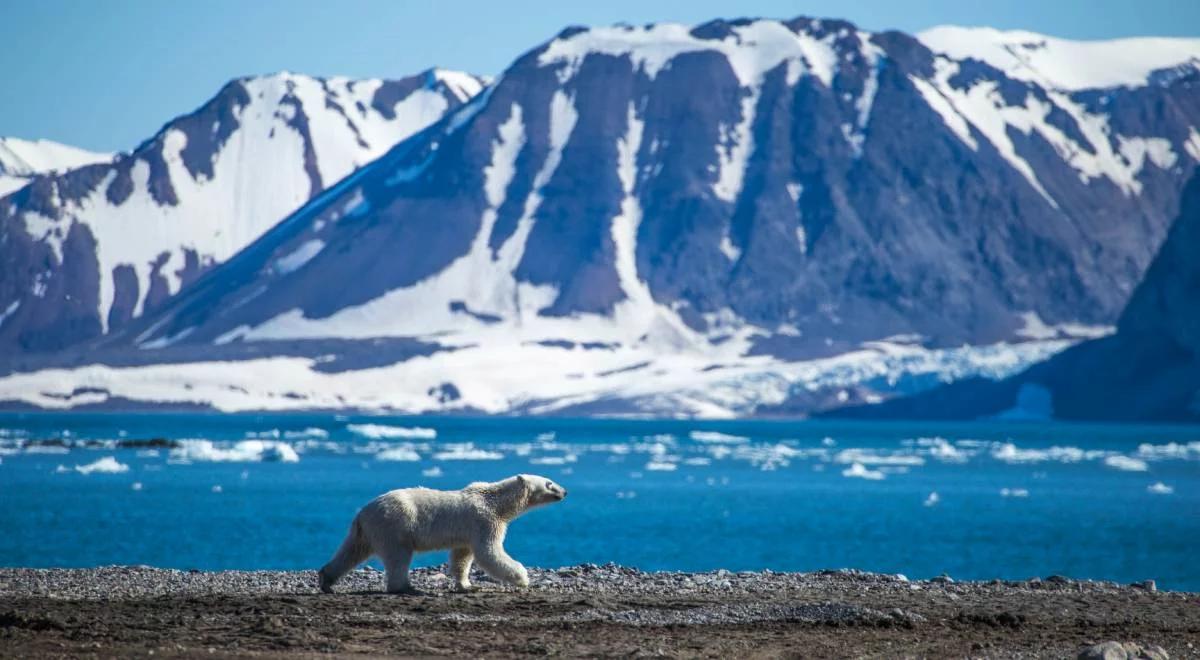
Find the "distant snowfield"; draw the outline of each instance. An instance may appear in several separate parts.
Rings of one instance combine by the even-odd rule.
[[[1068,347],[1074,340],[1060,339],[936,350],[911,345],[877,342],[854,352],[819,360],[787,363],[764,355],[714,362],[711,355],[691,352],[660,353],[648,348],[590,349],[515,343],[503,346],[466,346],[382,367],[335,373],[316,371],[317,359],[293,357],[278,357],[232,362],[204,362],[131,367],[89,366],[10,375],[0,380],[0,401],[18,401],[49,409],[67,409],[117,398],[168,405],[198,404],[229,412],[322,409],[354,409],[385,412],[423,412],[471,409],[488,413],[552,414],[581,406],[624,402],[622,409],[632,414],[705,418],[730,418],[751,414],[756,406],[781,403],[794,391],[863,387],[880,393],[914,378],[948,381],[970,376],[1003,378]],[[462,397],[452,401],[439,400],[440,387],[451,382]]]
[[[63,171],[91,164],[111,161],[115,154],[94,152],[47,140],[26,140],[9,137],[0,137],[0,198],[26,185],[33,175]]]
[[[918,33],[917,38],[933,51],[958,60],[971,58],[985,62],[1015,79],[1034,82],[1050,88],[1067,91],[1125,86],[1136,87],[1148,84],[1151,72],[1182,65],[1200,69],[1200,39],[1149,37],[1086,41],[1064,39],[1021,30],[1005,31],[983,27],[938,26]]]

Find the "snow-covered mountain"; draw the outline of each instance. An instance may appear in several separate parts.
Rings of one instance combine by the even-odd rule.
[[[140,147],[113,160],[33,178],[29,184],[0,202],[0,309],[12,308],[0,328],[0,351],[52,350],[103,334],[156,307],[206,270],[232,256],[317,193],[466,102],[482,88],[480,80],[462,73],[435,70],[400,80],[319,79],[288,73],[233,80],[199,110],[171,121]]]
[[[112,160],[113,154],[92,152],[67,145],[47,140],[30,141],[12,137],[0,137],[0,198],[27,184],[34,175],[63,171],[91,164],[108,162]]]
[[[1021,34],[939,28],[916,38],[899,32],[869,33],[842,21],[800,18],[568,30],[522,56],[485,93],[329,189],[156,312],[128,325],[105,342],[103,364],[38,371],[0,380],[0,398],[47,406],[103,405],[132,399],[246,409],[358,407],[413,411],[462,409],[501,413],[793,414],[915,390],[961,376],[1006,376],[1084,337],[1107,333],[1167,231],[1184,182],[1200,160],[1200,40],[1079,43]],[[1098,53],[1140,61],[1104,75],[1092,71]]]

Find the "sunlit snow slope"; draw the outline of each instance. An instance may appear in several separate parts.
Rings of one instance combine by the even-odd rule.
[[[109,154],[92,152],[48,140],[26,140],[10,137],[0,137],[0,198],[28,183],[33,176],[68,170],[90,164],[112,161],[113,155]]]
[[[0,202],[0,269],[0,309],[16,306],[0,326],[0,345],[7,351],[53,350],[116,328],[163,302],[203,272],[233,255],[318,192],[432,123],[479,92],[482,83],[469,75],[436,70],[401,80],[320,79],[288,73],[233,80],[197,112],[172,120],[152,139],[114,161],[34,178],[30,184]]]

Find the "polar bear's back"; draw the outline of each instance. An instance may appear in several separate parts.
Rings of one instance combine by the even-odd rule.
[[[465,491],[442,491],[425,488],[407,488],[390,491],[374,499],[360,511],[357,518],[364,532],[375,547],[399,543],[418,551],[467,547],[477,535],[479,529],[487,524],[487,510],[481,507],[478,496]]]

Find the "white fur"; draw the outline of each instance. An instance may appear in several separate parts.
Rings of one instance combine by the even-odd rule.
[[[509,522],[532,508],[562,500],[567,492],[548,478],[535,475],[518,475],[494,483],[476,482],[459,491],[441,491],[424,488],[413,488],[394,490],[377,497],[359,511],[346,538],[335,555],[319,572],[321,589],[326,592],[345,574],[373,555],[381,558],[385,565],[388,593],[413,592],[409,579],[409,567],[414,552],[451,549],[448,571],[458,590],[471,590],[469,574],[472,561],[477,561],[486,572],[497,580],[521,587],[529,586],[527,570],[504,551],[503,544]]]

